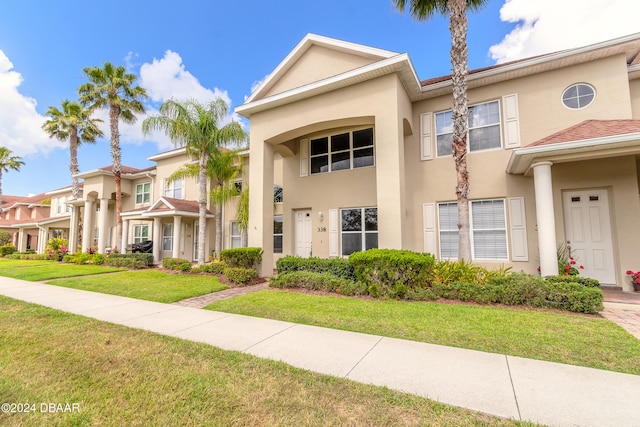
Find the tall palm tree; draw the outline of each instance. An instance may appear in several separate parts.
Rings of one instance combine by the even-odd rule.
[[[79,145],[83,142],[90,143],[95,143],[97,137],[102,137],[103,133],[98,127],[98,123],[103,121],[96,118],[91,118],[91,110],[82,106],[76,102],[65,99],[61,104],[61,110],[53,106],[48,107],[46,115],[50,117],[41,127],[49,134],[50,138],[54,137],[61,141],[69,140],[70,152],[70,162],[69,167],[71,175],[72,187],[72,198],[76,200],[79,196],[79,190],[78,179],[76,175],[79,171],[77,154]]]
[[[126,73],[124,66],[115,66],[109,62],[105,62],[102,67],[85,67],[83,70],[86,75],[88,82],[79,87],[80,102],[91,110],[102,108],[108,108],[109,112],[110,138],[112,161],[112,171],[114,175],[115,183],[117,222],[116,231],[117,241],[116,246],[121,242],[122,232],[121,154],[119,132],[119,121],[121,120],[125,123],[133,123],[137,120],[135,114],[145,113],[145,107],[141,101],[147,97],[145,89],[134,85],[137,78],[136,74]]]
[[[466,10],[475,11],[487,4],[489,0],[393,0],[397,9],[402,12],[408,3],[411,15],[419,21],[428,20],[436,13],[443,15],[449,14],[449,28],[451,35],[451,47],[450,54],[452,69],[453,105],[452,111],[453,119],[453,155],[457,176],[456,190],[458,213],[459,245],[459,259],[471,259],[471,246],[469,230],[469,213],[468,209],[469,187],[469,177],[466,159],[467,152],[468,110],[467,101],[468,49],[466,40],[468,23]]]
[[[2,178],[3,172],[7,172],[11,170],[19,171],[20,167],[25,164],[21,157],[17,156],[14,156],[12,151],[5,147],[0,147],[0,209],[2,206]]]
[[[170,100],[163,102],[159,110],[160,115],[146,118],[142,127],[145,134],[156,130],[165,132],[176,146],[185,147],[188,156],[198,160],[197,169],[199,180],[199,201],[198,265],[202,265],[205,261],[207,184],[207,176],[216,177],[212,184],[211,196],[216,206],[216,242],[214,247],[218,256],[221,248],[221,211],[229,185],[224,185],[234,173],[225,169],[225,165],[233,164],[233,158],[237,157],[234,151],[227,151],[223,148],[246,139],[246,135],[239,123],[232,121],[223,125],[229,109],[225,101],[219,98],[207,104],[202,104],[195,100],[183,101]]]

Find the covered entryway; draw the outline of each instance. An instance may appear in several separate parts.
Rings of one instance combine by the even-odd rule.
[[[312,256],[312,225],[311,210],[299,210],[295,212],[295,256],[308,257]]]
[[[578,264],[585,267],[579,271],[581,275],[595,279],[604,284],[616,284],[615,274],[608,194],[606,189],[596,189],[594,190],[568,191],[563,192],[563,202],[567,245]]]

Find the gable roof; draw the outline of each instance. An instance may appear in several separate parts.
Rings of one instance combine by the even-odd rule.
[[[578,124],[555,133],[532,143],[527,147],[543,146],[567,142],[572,142],[593,139],[597,139],[611,136],[640,133],[640,120],[587,120]]]
[[[199,217],[199,208],[198,201],[192,200],[178,199],[162,196],[155,201],[151,206],[145,209],[137,209],[127,212],[123,212],[123,216],[127,216],[140,215],[144,217],[159,217],[172,216],[176,215],[190,217]],[[215,217],[207,208],[206,215],[208,218]]]

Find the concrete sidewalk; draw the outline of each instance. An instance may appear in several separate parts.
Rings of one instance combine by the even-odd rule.
[[[303,325],[152,302],[0,277],[0,294],[13,298],[109,322],[147,330],[162,334],[210,344],[228,350],[235,350],[261,357],[283,361],[299,368],[408,392],[449,404],[503,417],[537,422],[553,426],[640,426],[640,376],[612,372],[515,357]]]

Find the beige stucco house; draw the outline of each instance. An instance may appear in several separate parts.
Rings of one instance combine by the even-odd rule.
[[[304,38],[236,111],[250,120],[250,212],[249,245],[265,248],[261,274],[270,275],[275,256],[273,248],[274,230],[282,242],[281,253],[305,256],[338,257],[371,247],[398,248],[429,252],[440,258],[457,258],[457,213],[454,164],[451,155],[451,81],[449,76],[420,81],[407,55],[310,34]],[[640,33],[610,41],[482,69],[470,71],[468,87],[469,114],[468,159],[471,187],[470,215],[473,261],[486,266],[509,266],[514,271],[557,273],[556,249],[565,244],[583,268],[581,274],[630,290],[631,285],[624,272],[640,269],[640,247],[637,243],[640,228],[639,169],[640,155]],[[275,222],[272,196],[275,171],[279,169],[286,194]]]

